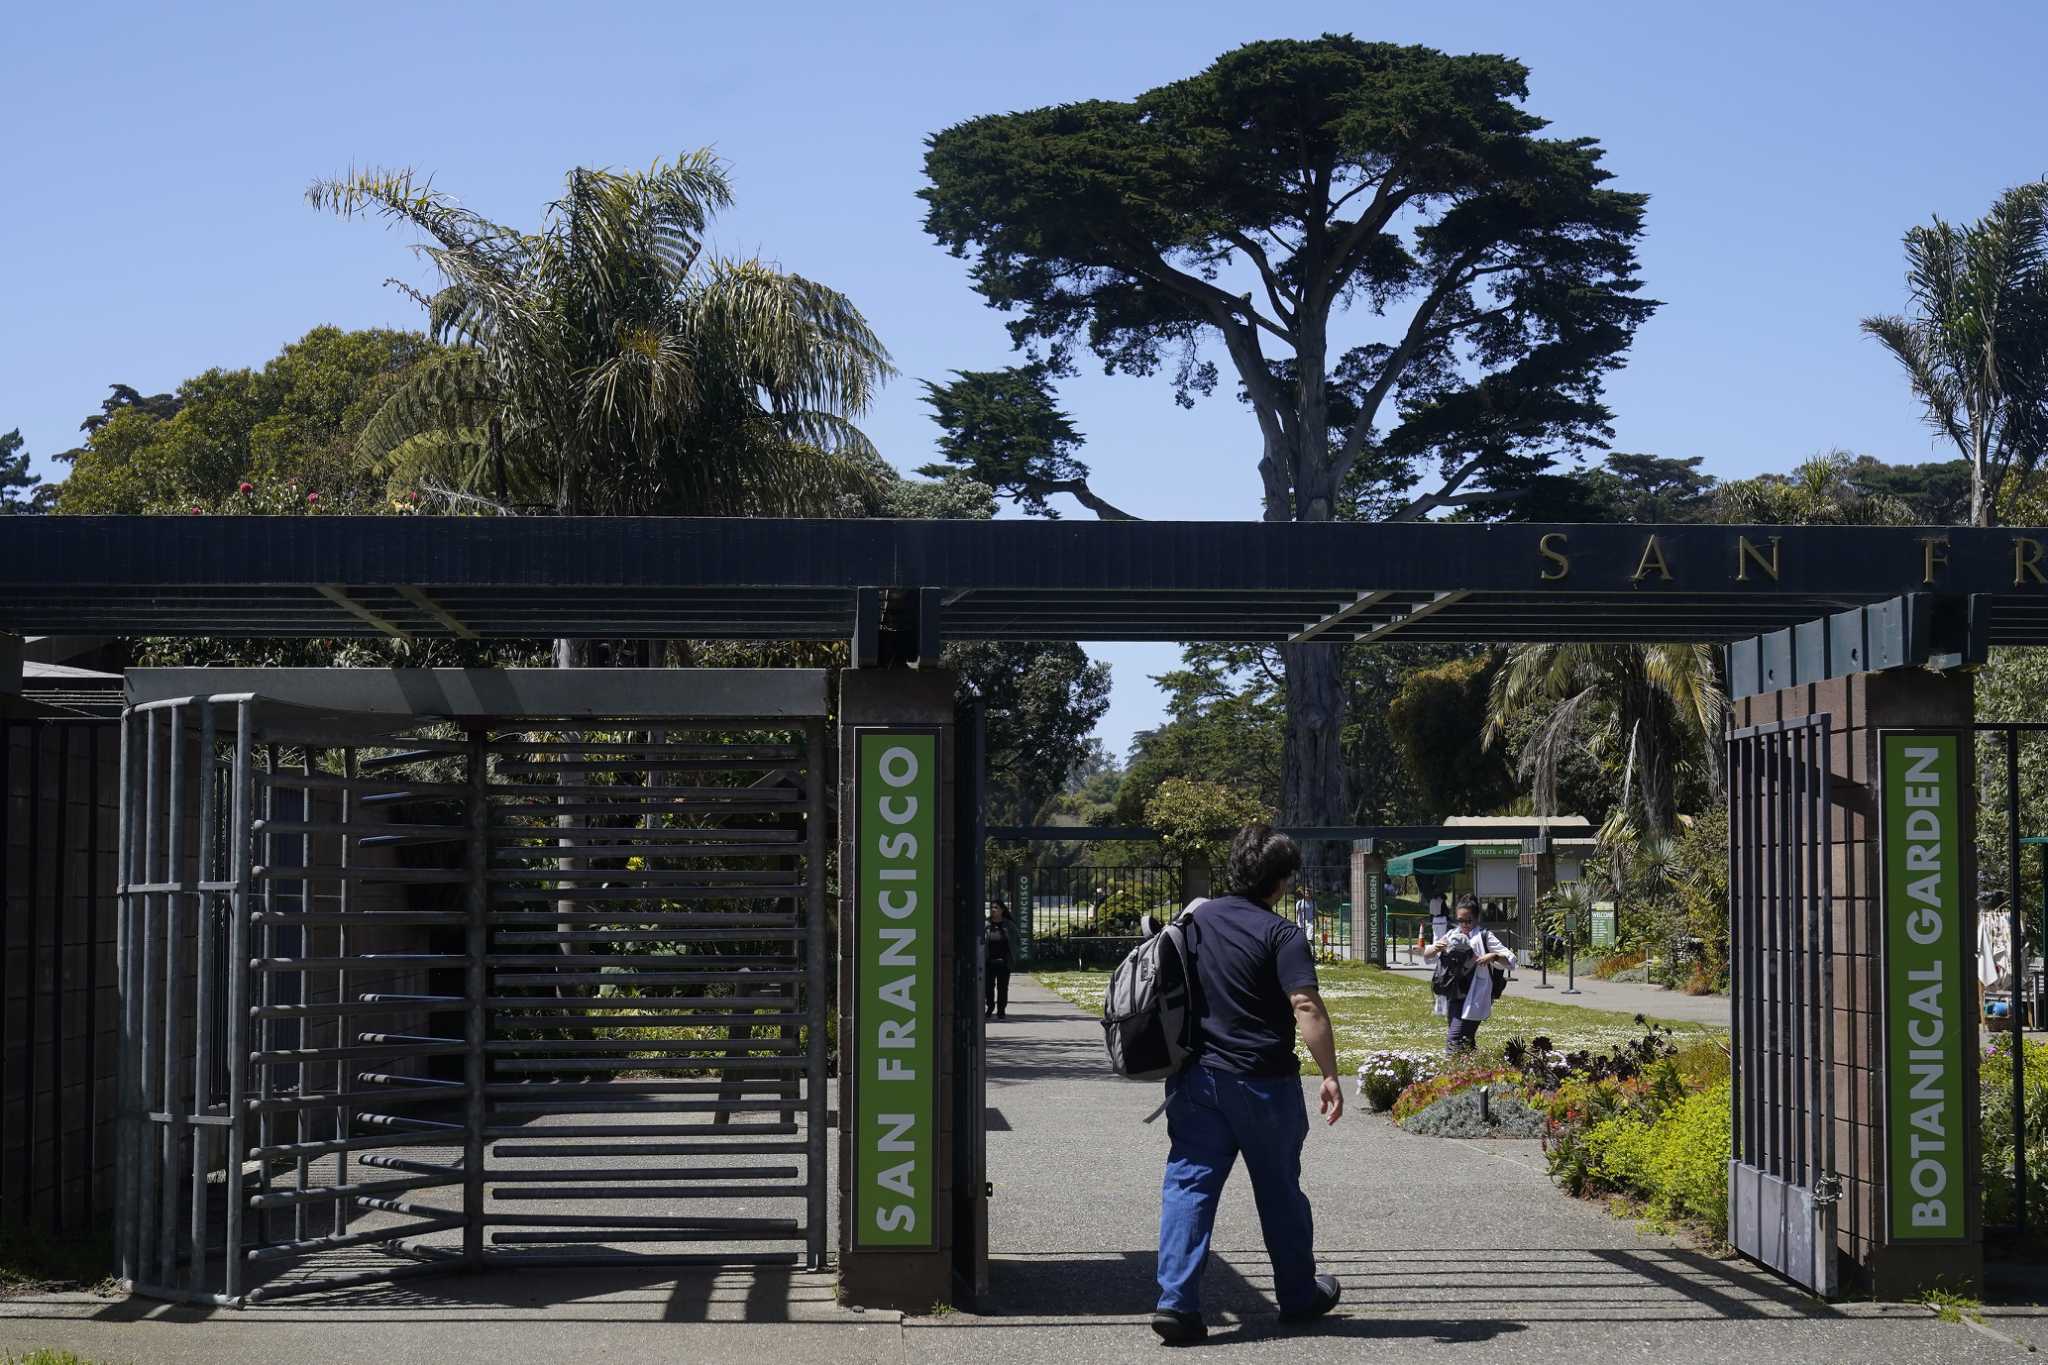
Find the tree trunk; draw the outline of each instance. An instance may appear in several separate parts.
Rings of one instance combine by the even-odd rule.
[[[1331,644],[1283,645],[1287,695],[1287,729],[1282,783],[1281,818],[1288,825],[1328,826],[1345,823],[1348,807],[1341,737],[1345,718],[1341,665],[1342,646]]]

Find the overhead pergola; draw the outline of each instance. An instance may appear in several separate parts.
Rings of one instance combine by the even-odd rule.
[[[349,517],[51,517],[13,517],[0,524],[0,634],[181,635],[282,637],[851,639],[861,654],[886,635],[909,643],[896,654],[927,658],[942,640],[1047,638],[1086,641],[1737,641],[1919,593],[1959,605],[1979,642],[2048,644],[2048,528],[1893,528],[1482,524]]]

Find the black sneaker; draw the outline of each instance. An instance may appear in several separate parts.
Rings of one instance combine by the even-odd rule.
[[[1203,1340],[1207,1333],[1206,1325],[1199,1313],[1160,1309],[1153,1314],[1151,1322],[1152,1329],[1166,1345],[1173,1346],[1190,1344]]]
[[[1333,1275],[1322,1274],[1315,1277],[1316,1294],[1311,1304],[1302,1309],[1280,1313],[1282,1322],[1305,1322],[1326,1315],[1338,1304],[1342,1296],[1341,1284]]]

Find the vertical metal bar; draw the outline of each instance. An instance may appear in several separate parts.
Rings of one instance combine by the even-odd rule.
[[[97,1051],[99,972],[99,920],[100,792],[101,722],[87,726],[87,842],[85,866],[85,1024],[83,1044],[86,1131],[84,1139],[85,1167],[82,1196],[82,1212],[87,1226],[97,1225],[100,1110],[97,1080]],[[0,742],[0,762],[4,762],[4,742]]]
[[[164,996],[164,1034],[161,1107],[164,1117],[164,1141],[160,1187],[162,1204],[159,1252],[159,1284],[168,1287],[176,1282],[181,1173],[179,1166],[185,1126],[180,1111],[178,1078],[183,1054],[182,1021],[185,998],[182,977],[184,931],[180,923],[183,895],[176,889],[169,889],[162,895],[165,942],[163,990]],[[162,885],[175,888],[185,883],[186,706],[181,705],[170,709],[165,851]]]
[[[1778,996],[1772,955],[1778,923],[1778,785],[1781,776],[1777,734],[1763,736],[1763,820],[1757,831],[1757,849],[1763,858],[1763,886],[1757,931],[1757,1004],[1763,1025],[1757,1032],[1757,1077],[1761,1083],[1761,1129],[1757,1135],[1757,1169],[1778,1176],[1778,1051],[1775,1046],[1778,1029]]]
[[[277,744],[265,744],[264,780],[261,792],[261,811],[266,827],[257,856],[266,867],[276,866],[276,837],[269,828],[275,823],[278,762]],[[260,973],[255,985],[259,1004],[265,1008],[264,1016],[257,1021],[255,1051],[268,1052],[276,1048],[276,1021],[270,1017],[268,1007],[276,1003],[277,973],[268,971]],[[257,934],[257,954],[268,959],[274,954],[274,932],[269,913],[274,909],[276,878],[268,875],[254,892],[264,920]],[[275,1144],[278,1119],[266,1108],[257,1116],[257,1144],[268,1149]],[[258,1097],[266,1100],[274,1095],[276,1067],[269,1064],[254,1065]],[[255,1240],[259,1246],[272,1241],[273,1215],[267,1202],[257,1213]],[[268,1158],[258,1165],[259,1195],[271,1193],[271,1164]],[[246,962],[241,962],[237,970],[247,970]],[[252,704],[244,702],[244,711]]]
[[[12,1012],[8,1009],[10,936],[9,917],[8,851],[11,847],[11,815],[14,803],[13,758],[15,724],[0,717],[0,1097],[8,1094],[6,1058],[9,1054],[7,1022]],[[7,1207],[5,1188],[0,1186],[0,1218],[5,1218]]]
[[[466,918],[465,1041],[466,1120],[464,1139],[463,1196],[463,1243],[465,1264],[475,1271],[484,1263],[486,1011],[487,980],[485,963],[488,935],[488,769],[487,730],[480,727],[468,731],[468,773]]]
[[[1795,1179],[1793,1157],[1799,1123],[1795,1088],[1798,1075],[1795,1026],[1797,973],[1794,955],[1797,933],[1797,848],[1794,827],[1796,754],[1791,733],[1779,732],[1780,780],[1778,807],[1780,868],[1776,971],[1779,1052],[1777,1064],[1780,1103],[1779,1178],[1788,1181]]]
[[[68,1051],[64,1031],[64,1003],[70,976],[66,969],[67,870],[70,852],[68,817],[71,796],[70,741],[72,721],[54,722],[57,742],[57,781],[51,893],[54,906],[50,1006],[52,1121],[52,1229],[63,1229],[67,1190],[65,1153],[68,1146],[65,1127],[67,1081],[65,1061]]]
[[[26,1104],[23,1124],[18,1219],[24,1228],[33,1222],[37,1137],[35,1118],[36,1104],[38,1028],[37,1004],[40,946],[40,863],[44,849],[41,827],[43,800],[41,766],[44,726],[33,723],[26,729],[29,737],[27,802],[28,840],[25,862],[27,872],[25,910],[26,943],[22,989],[23,1045],[22,1049],[23,1093]]]
[[[314,908],[316,884],[310,873],[303,873],[297,883],[296,911],[302,915]],[[318,1130],[314,1111],[301,1109],[294,1116],[294,1141],[303,1143],[313,1138]],[[314,790],[308,782],[297,789],[296,818],[307,824],[315,822]],[[302,1199],[293,1205],[293,1240],[304,1241],[308,1235],[308,1202]],[[315,929],[303,923],[296,926],[296,952],[301,959],[314,958],[313,937]],[[294,972],[298,1005],[312,1003],[311,971],[302,967]],[[309,1189],[308,1159],[301,1154],[294,1162],[294,1189],[302,1195]],[[299,869],[313,866],[312,835],[303,833],[297,836]],[[310,1067],[300,1063],[292,1068],[294,1090],[302,1094],[311,1089]],[[302,776],[312,776],[314,748],[309,742],[300,749]],[[307,1046],[308,1023],[293,1020],[293,1045],[299,1049]]]
[[[2014,1123],[2020,1126],[2014,1138],[2014,1165],[2016,1234],[2023,1245],[2028,1231],[2025,1113],[2025,1047],[2020,1006],[2026,959],[2023,913],[2021,907],[2020,864],[2019,731],[2010,725],[2004,731],[2007,772],[2006,807],[2007,834],[2007,885],[2011,942],[2011,988],[2008,1014],[2013,1042],[2012,1110]]]
[[[340,834],[339,864],[343,871],[339,889],[339,907],[343,917],[337,932],[337,958],[346,959],[349,953],[349,915],[353,906],[351,880],[347,874],[352,864],[352,851],[355,840],[349,828],[355,812],[352,789],[344,785],[340,794]],[[353,1130],[353,1109],[344,1101],[337,1113],[335,1139],[349,1139]],[[355,1201],[340,1200],[334,1204],[335,1233],[347,1233]],[[340,1095],[351,1089],[346,1061],[335,1061],[333,1093]],[[336,1004],[349,1004],[349,972],[345,966],[336,970]],[[351,745],[343,750],[342,773],[346,779],[357,777],[357,749]],[[345,1148],[336,1154],[338,1185],[349,1185],[350,1154]],[[337,1015],[336,1045],[350,1041],[344,1025],[347,1015]]]
[[[1821,974],[1821,1003],[1822,1053],[1824,1060],[1822,1129],[1825,1152],[1821,1176],[1832,1185],[1838,1172],[1835,1093],[1837,1061],[1834,1008],[1835,935],[1833,909],[1834,813],[1832,799],[1832,726],[1824,717],[1817,737],[1820,749],[1818,805],[1821,813],[1820,890],[1821,941],[1826,956]],[[1856,1201],[1852,1201],[1852,1219],[1856,1217]]]
[[[1745,803],[1743,813],[1743,840],[1745,864],[1743,993],[1742,1014],[1746,1162],[1756,1168],[1761,1161],[1762,1071],[1759,1059],[1760,1020],[1759,1007],[1761,984],[1758,953],[1761,933],[1762,868],[1758,834],[1763,793],[1762,740],[1754,735],[1745,745]]]
[[[1742,1035],[1740,1025],[1742,994],[1740,959],[1742,947],[1740,859],[1741,851],[1738,829],[1738,815],[1743,799],[1740,740],[1723,738],[1728,808],[1728,846],[1726,866],[1729,934],[1727,957],[1730,981],[1730,1055],[1732,1059],[1730,1133],[1731,1155],[1737,1161],[1744,1159],[1741,1061]]]
[[[124,711],[120,723],[116,882],[116,963],[118,1040],[116,1049],[115,1210],[116,1273],[120,1280],[132,1284],[138,1272],[134,1246],[137,1226],[134,1163],[138,1142],[138,1117],[132,1087],[140,1055],[135,1023],[138,1003],[135,977],[136,939],[130,884],[139,843],[134,825],[138,805],[134,799],[136,746],[131,743],[131,733],[138,720],[132,712]]]
[[[147,1277],[154,1260],[158,1168],[161,1143],[160,1127],[152,1116],[155,1079],[160,1063],[155,991],[158,972],[157,896],[147,891],[140,893],[141,921],[138,1006],[141,1040],[138,1083],[141,1137],[137,1159],[139,1232],[137,1280]],[[145,886],[156,882],[161,834],[161,770],[163,762],[159,711],[143,712],[146,727],[145,794],[142,859],[136,880]]]
[[[8,1094],[6,1059],[9,1053],[7,1033],[9,982],[9,916],[8,851],[11,847],[11,814],[14,803],[13,767],[14,723],[0,717],[0,1098]],[[6,1219],[7,1201],[4,1187],[0,1187],[0,1219]]]
[[[1821,1070],[1829,1063],[1821,1047],[1820,1024],[1817,1011],[1821,993],[1819,977],[1824,967],[1824,945],[1819,941],[1820,919],[1819,890],[1819,862],[1824,829],[1824,811],[1817,822],[1815,804],[1818,787],[1818,764],[1826,760],[1816,746],[1816,723],[1810,718],[1803,730],[1804,763],[1802,808],[1806,915],[1801,1030],[1808,1052],[1806,1084],[1806,1107],[1809,1119],[1803,1144],[1802,1178],[1810,1188],[1821,1178],[1820,1155],[1822,1147]]]
[[[1805,772],[1803,758],[1804,729],[1793,729],[1786,734],[1788,800],[1786,804],[1787,857],[1786,956],[1785,988],[1788,1028],[1787,1090],[1789,1099],[1785,1173],[1787,1180],[1803,1184],[1806,1061],[1801,911],[1806,896],[1801,876],[1805,830],[1804,825]]]
[[[198,1119],[210,1109],[213,1056],[216,952],[210,894],[198,886],[213,877],[216,852],[214,765],[217,717],[211,700],[201,700],[197,781],[199,800],[198,847],[191,907],[196,920],[195,1040],[190,1113]],[[207,1194],[212,1127],[196,1123],[192,1129],[191,1200],[187,1286],[199,1288],[206,1262]]]
[[[236,740],[232,774],[231,875],[234,887],[230,898],[227,997],[228,1131],[225,1168],[224,1296],[239,1301],[243,1292],[243,1216],[246,1192],[243,1165],[247,1153],[246,1088],[249,1065],[247,1040],[249,955],[246,924],[254,901],[251,891],[252,731],[251,702],[236,702]]]
[[[825,839],[826,731],[822,720],[813,720],[806,725],[805,887],[806,1003],[808,1038],[806,1053],[806,1205],[807,1267],[822,1270],[826,1260],[827,1187],[826,1079],[829,993],[826,974]]]

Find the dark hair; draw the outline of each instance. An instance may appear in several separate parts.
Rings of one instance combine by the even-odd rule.
[[[1474,910],[1476,918],[1484,919],[1484,913],[1476,896],[1471,893],[1466,893],[1459,896],[1453,908],[1453,914],[1468,907]]]
[[[1299,870],[1302,861],[1299,848],[1290,837],[1262,822],[1244,827],[1233,839],[1227,859],[1226,876],[1229,892],[1265,902],[1276,894],[1282,882]]]

